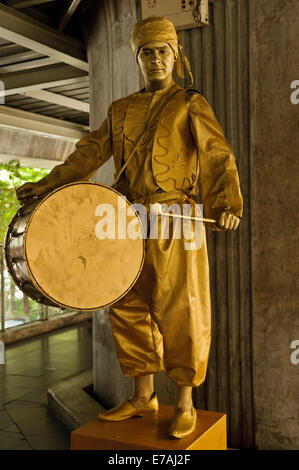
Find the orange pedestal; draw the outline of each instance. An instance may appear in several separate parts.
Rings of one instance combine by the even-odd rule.
[[[164,405],[160,405],[160,410],[158,415],[153,417],[136,417],[125,421],[117,422],[104,422],[97,420],[91,421],[71,433],[71,450],[227,450],[226,433],[226,415],[222,413],[199,410],[197,410],[198,417],[195,431],[187,437],[183,439],[169,439],[167,436],[167,429],[173,415],[173,407]]]

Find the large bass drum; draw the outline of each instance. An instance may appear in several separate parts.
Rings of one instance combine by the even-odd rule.
[[[114,189],[101,184],[90,182],[78,182],[65,185],[55,190],[42,199],[33,201],[20,208],[8,227],[5,242],[5,254],[8,269],[17,286],[28,296],[34,300],[43,304],[75,310],[96,310],[111,305],[124,296],[133,286],[139,277],[144,261],[144,236],[140,236],[142,232],[142,224],[137,213],[127,199]],[[136,236],[128,236],[127,227],[137,226]],[[104,225],[110,229],[110,233],[105,236]],[[122,230],[119,237],[118,227]]]

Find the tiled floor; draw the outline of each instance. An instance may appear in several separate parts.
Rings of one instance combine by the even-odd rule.
[[[56,384],[63,380],[92,367],[92,326],[89,321],[72,327],[45,334],[35,338],[6,346],[6,365],[0,365],[0,450],[57,450],[70,449],[70,431],[52,415],[47,410],[47,391],[50,385]]]

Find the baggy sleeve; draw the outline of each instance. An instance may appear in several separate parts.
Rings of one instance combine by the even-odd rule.
[[[50,190],[54,189],[65,184],[81,180],[86,180],[102,165],[112,156],[112,133],[111,129],[112,109],[111,104],[108,111],[107,117],[103,122],[99,129],[89,133],[76,143],[76,150],[68,156],[64,163],[58,165],[52,169],[50,173],[36,183]]]
[[[200,188],[204,213],[205,217],[217,219],[221,212],[231,212],[241,218],[243,211],[243,200],[240,188],[238,172],[233,153],[231,148],[224,136],[222,128],[216,119],[212,109],[202,95],[198,93],[192,95],[190,102],[189,113],[191,130],[197,147],[199,168]]]

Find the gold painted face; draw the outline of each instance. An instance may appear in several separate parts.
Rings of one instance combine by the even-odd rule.
[[[168,43],[161,41],[151,41],[143,45],[139,50],[137,58],[139,64],[146,83],[161,82],[169,82],[172,78],[172,73],[175,61],[175,58],[173,50]]]

